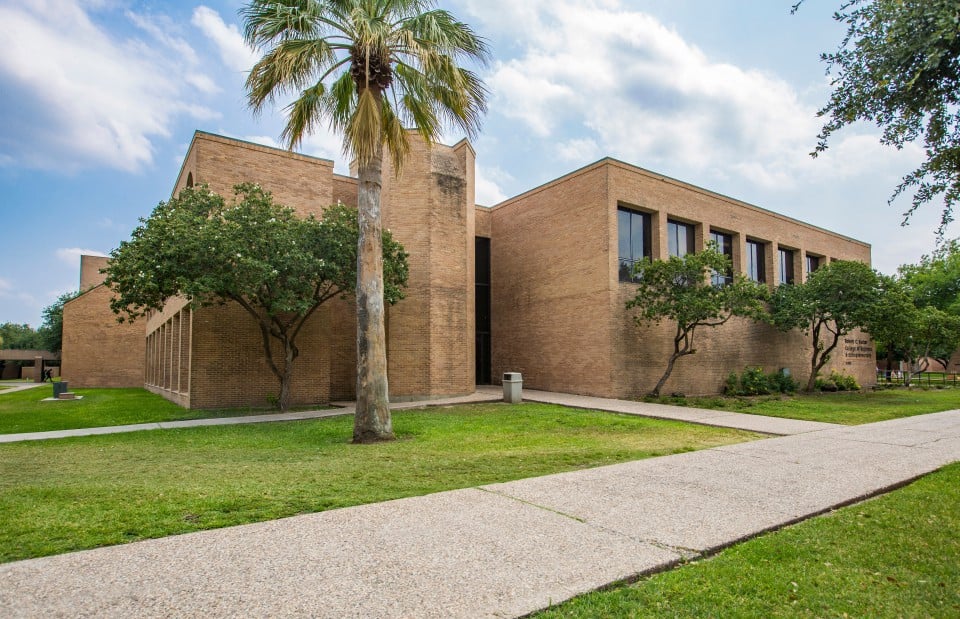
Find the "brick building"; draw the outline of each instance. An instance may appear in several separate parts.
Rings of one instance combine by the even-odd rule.
[[[629,263],[643,257],[661,258],[699,249],[713,239],[732,257],[734,269],[774,286],[783,281],[801,281],[810,270],[835,259],[870,261],[869,245],[613,159],[605,159],[489,208],[474,204],[474,151],[467,142],[429,147],[415,138],[401,178],[392,176],[387,162],[382,197],[382,221],[409,252],[410,278],[405,300],[387,310],[389,390],[393,400],[471,393],[477,383],[495,382],[504,371],[520,371],[527,387],[621,398],[646,393],[660,376],[672,340],[668,324],[639,331],[624,308],[635,286],[629,282]],[[183,405],[196,408],[265,404],[278,387],[263,358],[258,328],[238,308],[229,306],[194,309],[180,299],[121,334],[141,343],[124,343],[124,365],[140,354],[137,372],[148,388]],[[356,205],[357,179],[333,173],[333,162],[197,131],[173,191],[201,182],[228,196],[237,182],[259,182],[282,203],[304,214],[318,214],[336,201]],[[697,354],[679,362],[664,391],[691,394],[718,393],[727,374],[757,364],[769,371],[787,367],[801,380],[807,372],[810,346],[800,333],[785,334],[745,320],[737,320],[702,334]],[[336,300],[321,308],[303,334],[292,393],[295,403],[317,403],[353,396],[355,376],[355,321],[351,301]],[[79,386],[100,384],[104,376],[79,372],[78,359],[90,359],[96,345],[122,332],[107,332],[98,320],[114,321],[106,306],[109,290],[85,294],[65,307],[64,374]],[[848,372],[865,385],[875,381],[872,343],[855,334],[835,356],[832,367]],[[91,313],[77,320],[81,304]],[[102,319],[92,317],[97,304]]]

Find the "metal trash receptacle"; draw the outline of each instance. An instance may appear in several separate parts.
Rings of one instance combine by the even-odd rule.
[[[522,400],[522,377],[521,373],[515,372],[508,372],[503,374],[503,381],[502,379],[504,401],[508,403],[520,403]]]
[[[53,398],[59,398],[60,394],[69,391],[68,386],[68,381],[61,381],[52,383],[53,389]]]

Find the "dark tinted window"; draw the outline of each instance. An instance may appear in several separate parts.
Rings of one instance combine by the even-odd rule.
[[[779,284],[790,284],[794,283],[794,252],[786,249],[779,249]]]
[[[681,257],[689,253],[694,253],[694,227],[691,225],[673,221],[668,221],[668,247],[670,256]]]
[[[649,214],[638,212],[619,207],[617,215],[618,219],[618,253],[619,275],[620,281],[632,281],[633,266],[636,262],[651,255],[650,230],[650,218]]]
[[[747,262],[747,275],[749,279],[758,282],[765,282],[764,255],[764,244],[756,241],[747,240],[746,244]]]
[[[732,236],[721,232],[711,231],[710,236],[710,241],[716,245],[717,249],[731,260],[731,268],[725,273],[714,272],[711,276],[711,280],[714,286],[726,285],[732,281],[732,267],[733,249]]]

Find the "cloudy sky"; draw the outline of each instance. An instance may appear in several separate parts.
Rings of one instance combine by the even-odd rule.
[[[816,159],[809,158],[819,126],[815,111],[826,101],[830,85],[818,54],[834,49],[843,32],[830,18],[840,0],[807,0],[798,15],[790,15],[791,0],[671,0],[445,0],[440,4],[474,26],[490,43],[495,58],[481,72],[492,94],[489,113],[475,145],[478,156],[477,202],[491,205],[608,155],[871,243],[874,266],[887,273],[933,249],[939,206],[929,206],[905,228],[899,225],[907,203],[885,204],[898,179],[920,160],[919,148],[896,150],[879,146],[875,127],[852,127],[835,136],[827,153]],[[0,320],[39,325],[42,308],[78,286],[80,253],[107,254],[161,201],[168,198],[194,129],[275,145],[284,123],[282,109],[267,110],[257,119],[246,108],[242,81],[256,57],[239,35],[238,1],[167,2],[127,0],[0,0]],[[339,138],[323,132],[304,142],[302,152],[338,160],[337,170],[344,173]]]

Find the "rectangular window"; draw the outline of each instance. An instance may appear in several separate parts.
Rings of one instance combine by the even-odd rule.
[[[780,248],[778,252],[779,260],[779,284],[794,284],[794,251]]]
[[[749,279],[758,282],[765,282],[764,253],[764,244],[757,241],[746,240],[747,266],[747,275]]]
[[[807,254],[806,257],[806,271],[808,275],[814,272],[820,267],[821,261],[820,257]]]
[[[617,212],[618,220],[618,253],[619,281],[633,281],[633,266],[643,258],[651,256],[651,219],[649,214],[637,212],[620,207]]]
[[[728,284],[732,281],[732,272],[733,244],[731,235],[715,231],[710,231],[710,241],[716,245],[717,250],[731,260],[731,268],[725,273],[715,272],[711,274],[711,281],[714,286],[722,286]]]
[[[670,256],[681,257],[689,253],[694,253],[694,226],[670,220],[668,220],[668,247]]]

